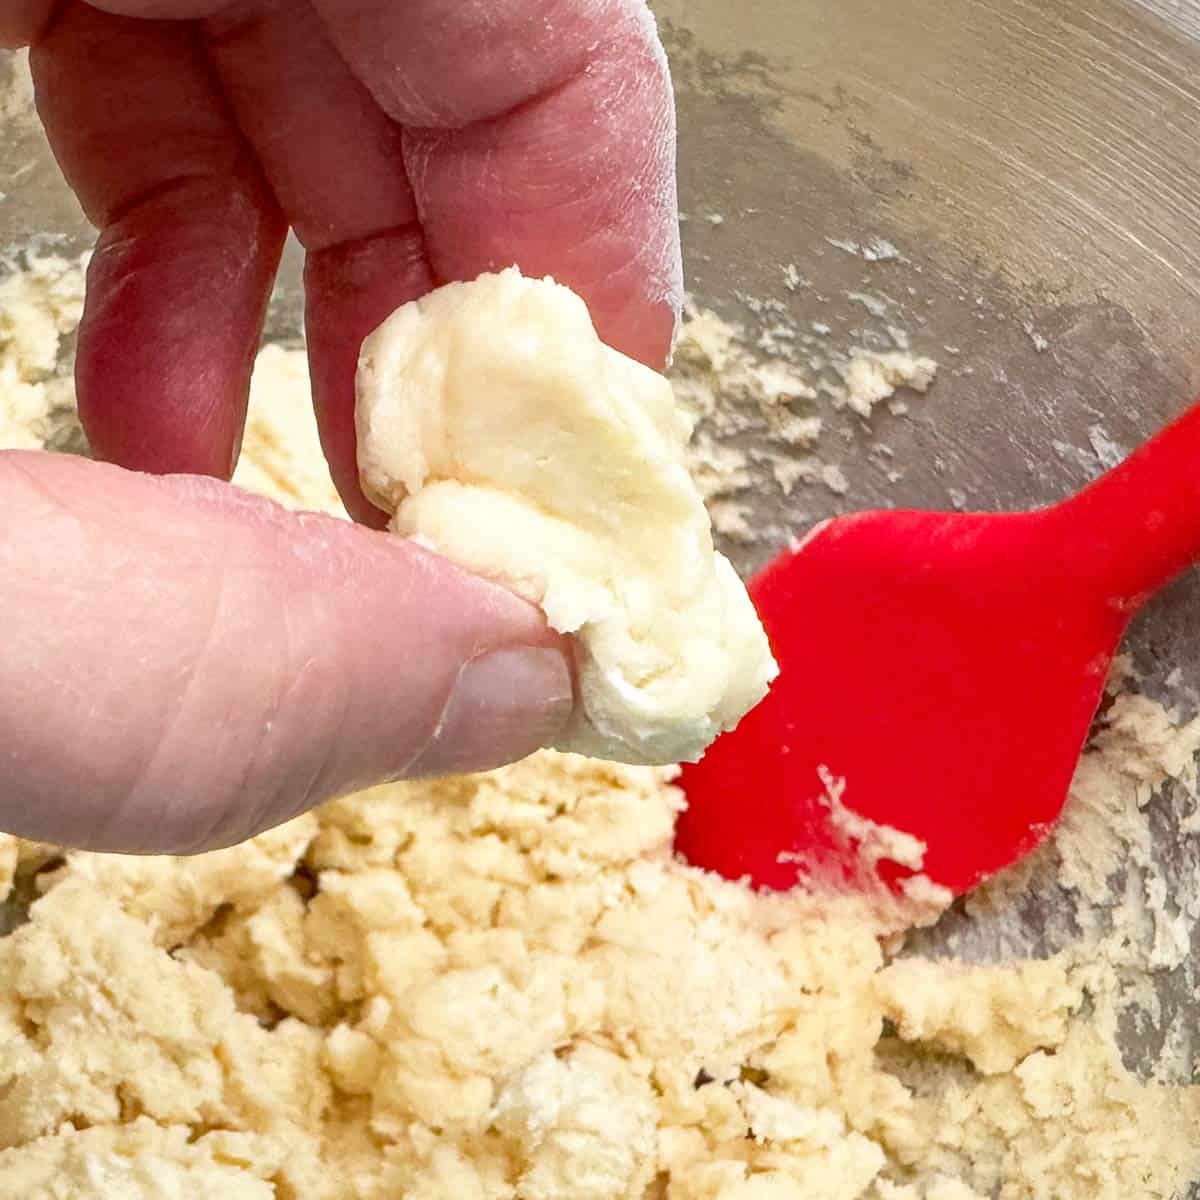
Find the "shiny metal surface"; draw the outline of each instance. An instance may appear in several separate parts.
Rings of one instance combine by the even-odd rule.
[[[773,532],[764,542],[726,546],[744,570],[760,564],[791,529],[837,512],[878,505],[996,509],[1045,503],[1065,495],[1179,411],[1200,388],[1200,8],[1194,0],[730,0],[653,0],[673,59],[681,112],[681,184],[689,285],[698,302],[754,329],[764,298],[782,306],[793,323],[829,325],[835,343],[887,346],[896,326],[943,366],[936,387],[901,416],[881,408],[868,424],[849,412],[829,411],[827,442],[852,485],[843,498],[816,484],[787,496],[765,487],[751,498],[757,525]],[[46,231],[82,248],[87,232],[31,123],[12,113],[0,132],[0,248]],[[1194,708],[1200,697],[1200,580],[1180,583],[1138,623],[1133,645],[1148,688]],[[1026,904],[1020,936],[951,918],[938,936],[961,952],[983,955],[1055,949],[1055,898],[1049,884]],[[1158,1061],[1166,1028],[1196,1010],[1191,970],[1160,980],[1162,1011],[1154,1022],[1126,1030],[1129,1056],[1145,1069]],[[1155,813],[1158,867],[1170,890],[1200,872],[1200,859],[1164,802]],[[299,335],[298,253],[293,245],[270,325],[275,335]],[[873,264],[830,243],[876,238],[893,242],[903,257]],[[885,296],[884,315],[874,315],[852,296]],[[783,280],[790,263],[810,282],[792,292]]]
[[[757,317],[739,296],[780,300],[795,323],[822,322],[843,342],[886,345],[892,324],[910,332],[913,349],[938,359],[944,369],[933,390],[899,417],[881,407],[867,425],[852,414],[825,410],[851,491],[841,498],[817,485],[785,499],[769,488],[754,499],[755,525],[776,531],[766,544],[726,546],[746,570],[767,558],[789,525],[869,506],[1009,508],[1043,504],[1068,494],[1178,413],[1200,389],[1200,7],[1186,0],[805,0],[658,0],[675,67],[682,117],[681,182],[687,254],[690,286],[701,302],[753,327]],[[982,958],[1054,953],[1073,936],[1072,904],[1050,878],[1036,878],[1017,915],[968,921],[960,911],[918,941],[924,949]],[[1131,642],[1146,690],[1194,711],[1200,685],[1200,578],[1181,581],[1139,621]],[[1122,1040],[1130,1065],[1180,1080],[1191,1078],[1197,980],[1191,964],[1155,976],[1156,1014],[1127,1013]],[[1200,857],[1169,796],[1153,803],[1153,875],[1172,897],[1196,890]],[[900,249],[903,259],[871,264],[830,244],[883,238]],[[888,297],[884,318],[866,313],[854,293]],[[812,282],[792,293],[780,283],[789,262]],[[1173,1025],[1187,1035],[1168,1048],[1165,1034]],[[1192,919],[1193,963],[1200,944]]]

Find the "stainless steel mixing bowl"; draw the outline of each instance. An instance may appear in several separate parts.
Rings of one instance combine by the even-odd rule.
[[[852,413],[828,413],[851,490],[842,498],[817,485],[786,498],[767,488],[756,497],[756,526],[775,529],[863,506],[1026,507],[1063,497],[1178,413],[1200,389],[1200,8],[1190,0],[810,0],[659,0],[672,53],[682,113],[681,173],[690,287],[702,302],[751,325],[761,320],[739,297],[781,299],[794,324],[832,326],[834,338],[886,342],[891,325],[910,331],[914,350],[939,359],[944,370],[932,391],[899,416],[880,408],[868,426]],[[1194,711],[1200,682],[1200,578],[1182,581],[1139,622],[1131,643],[1147,689]],[[950,917],[926,944],[980,957],[1054,951],[1072,934],[1068,902],[1046,878],[1023,906],[1022,924]],[[1196,989],[1191,964],[1158,976],[1159,1013],[1128,1016],[1124,1037],[1130,1063],[1190,1079]],[[1200,871],[1196,840],[1182,833],[1170,795],[1154,804],[1155,867],[1171,896],[1185,894]],[[902,257],[872,264],[844,245],[891,242]],[[742,567],[753,567],[776,547],[766,544],[727,546]],[[811,282],[791,292],[782,281],[790,262]],[[862,308],[863,294],[888,300],[882,317]],[[1164,1032],[1183,1030],[1165,1062]]]
[[[891,345],[895,327],[943,365],[937,386],[899,415],[881,408],[868,424],[851,412],[831,410],[824,449],[840,462],[852,486],[845,497],[813,484],[788,496],[765,486],[748,497],[765,540],[725,546],[744,569],[758,565],[793,527],[857,506],[966,506],[989,509],[1040,504],[1065,495],[1179,411],[1200,388],[1200,8],[1196,0],[718,0],[654,0],[673,60],[681,111],[681,178],[689,284],[698,302],[754,330],[781,317],[806,330],[820,322],[833,344]],[[82,248],[88,235],[33,126],[17,118],[3,129],[0,246],[47,230]],[[1200,694],[1200,580],[1178,584],[1138,625],[1132,645],[1147,688],[1193,709]],[[1052,880],[1042,880],[1021,905],[1019,923],[949,917],[927,942],[973,956],[1050,952],[1070,933]],[[1187,965],[1157,978],[1161,1011],[1126,1022],[1126,1055],[1136,1066],[1190,1078],[1195,979]],[[1173,896],[1200,872],[1197,847],[1180,832],[1169,795],[1154,805],[1155,869]],[[298,336],[298,256],[294,246],[271,320],[275,335]],[[872,262],[847,246],[889,242],[900,256]],[[1175,1027],[1169,1062],[1163,1062],[1165,1030]],[[784,281],[789,263],[808,283]]]

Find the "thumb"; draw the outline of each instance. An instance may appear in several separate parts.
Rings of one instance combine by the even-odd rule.
[[[85,849],[142,853],[190,853],[237,843],[334,796],[389,779],[487,769],[523,757],[554,737],[571,712],[573,683],[564,644],[523,600],[407,543],[326,517],[294,514],[208,478],[151,478],[64,456],[0,453],[0,606],[7,615],[7,636],[0,652],[0,830]]]

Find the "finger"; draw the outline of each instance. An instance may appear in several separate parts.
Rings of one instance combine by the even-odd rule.
[[[646,362],[661,366],[667,356],[681,298],[682,277],[677,218],[674,108],[665,56],[644,0],[503,0],[487,5],[445,5],[438,0],[314,0],[340,50],[389,115],[406,126],[405,159],[425,233],[427,252],[436,280],[464,279],[517,262],[529,274],[552,274],[585,296],[604,340]]]
[[[337,53],[316,13],[305,0],[247,0],[208,23],[209,52],[244,135],[251,144],[286,215],[307,250],[309,343],[315,402],[324,445],[334,478],[351,512],[361,520],[379,524],[384,518],[361,494],[355,453],[353,380],[361,341],[398,306],[427,292],[432,285],[414,201],[403,166],[402,131],[382,111]]]
[[[289,819],[322,800],[389,778],[481,769],[524,756],[561,730],[571,707],[571,677],[563,647],[531,606],[403,542],[330,518],[292,515],[216,481],[192,477],[154,478],[64,456],[0,454],[0,604],[10,617],[0,669],[0,739],[6,759],[0,786],[0,828],[29,838],[105,851],[186,853],[232,844]]]
[[[403,169],[401,131],[381,110],[337,53],[316,13],[306,0],[244,0],[205,24],[206,46],[241,131],[251,146],[300,241],[312,252],[400,227],[415,226],[418,213]]]
[[[385,234],[331,248],[308,257],[305,269],[307,343],[314,400],[323,446],[334,481],[350,515],[373,528],[382,528],[388,518],[363,495],[359,479],[354,411],[356,401],[355,380],[360,349],[364,339],[401,305],[425,293],[434,286],[420,233],[403,228]]]
[[[6,0],[4,7],[0,11],[0,48],[12,49],[29,45],[34,41],[49,23],[57,0]]]
[[[39,107],[59,161],[91,220],[103,230],[89,271],[87,304],[80,332],[77,366],[80,412],[93,447],[100,456],[137,470],[230,475],[238,451],[252,367],[286,224],[217,89],[192,26],[123,19],[71,0],[31,56]]]
[[[229,6],[232,0],[88,0],[94,7],[110,14],[146,19],[195,19],[209,16]]]

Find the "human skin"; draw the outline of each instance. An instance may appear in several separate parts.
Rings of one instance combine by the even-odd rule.
[[[656,368],[666,362],[681,295],[671,90],[664,56],[643,0],[96,0],[8,0],[0,12],[0,46],[29,45],[39,110],[64,173],[98,230],[76,363],[80,412],[98,462],[16,452],[0,453],[0,602],[9,618],[0,665],[0,829],[71,846],[125,852],[194,852],[239,842],[334,795],[388,779],[494,767],[552,741],[573,704],[568,648],[530,605],[378,530],[384,520],[359,491],[353,438],[354,373],[360,341],[395,308],[441,284],[516,263],[528,274],[551,274],[585,296],[604,340]],[[359,525],[285,513],[230,487],[267,300],[289,227],[305,247],[308,344],[317,419],[335,483]]]

